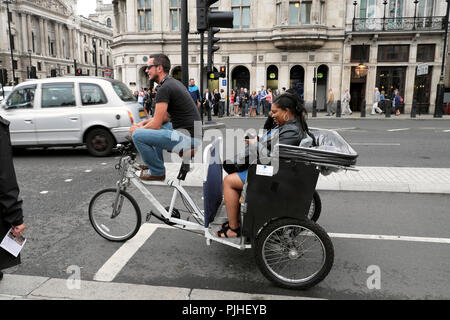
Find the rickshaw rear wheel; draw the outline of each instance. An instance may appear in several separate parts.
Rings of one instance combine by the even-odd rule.
[[[334,259],[334,249],[330,238],[323,228],[314,222],[309,220],[298,220],[290,218],[282,218],[268,223],[261,231],[257,237],[254,244],[256,262],[263,275],[278,286],[290,289],[304,290],[313,287],[325,278],[331,270]]]
[[[321,199],[317,191],[315,191],[313,195],[313,197],[310,208],[308,214],[308,219],[313,220],[311,221],[317,222],[319,218],[321,213],[322,207]]]

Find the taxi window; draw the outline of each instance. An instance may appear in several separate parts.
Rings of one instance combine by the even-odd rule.
[[[7,107],[17,109],[22,109],[33,108],[34,106],[34,100],[36,87],[34,86],[32,87],[20,88],[11,93],[8,98],[6,103]]]
[[[42,87],[42,101],[41,108],[71,107],[76,106],[75,96],[74,85],[73,83],[57,83],[53,84],[44,84]]]
[[[80,84],[80,88],[82,103],[84,105],[94,105],[105,104],[108,102],[105,95],[103,91],[98,85],[92,84]]]

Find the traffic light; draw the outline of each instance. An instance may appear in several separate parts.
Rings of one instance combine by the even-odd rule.
[[[219,40],[220,42],[220,38],[217,38],[213,36],[221,30],[218,28],[210,28],[208,31],[208,66],[207,70],[208,72],[212,72],[213,71],[214,59],[214,52],[218,51],[221,48],[215,45]]]
[[[233,28],[233,16],[234,16],[232,11],[210,11],[210,6],[219,1],[217,0],[197,0],[197,28],[198,32],[204,32],[211,27]]]
[[[220,69],[220,78],[226,78],[226,68],[225,66],[221,66]]]
[[[83,74],[82,73],[82,69],[81,68],[77,68],[76,71],[76,76],[82,76]]]

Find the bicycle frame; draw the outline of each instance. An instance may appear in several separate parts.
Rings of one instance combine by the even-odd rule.
[[[117,184],[117,192],[113,210],[113,218],[117,216],[120,212],[123,201],[120,196],[120,190],[124,191],[132,184],[143,194],[163,220],[169,223],[173,224],[182,229],[193,231],[200,231],[204,234],[208,246],[213,241],[217,242],[243,250],[251,248],[250,244],[246,246],[244,237],[239,238],[239,244],[233,242],[228,239],[218,238],[212,235],[206,227],[202,224],[172,217],[178,194],[185,200],[185,204],[191,215],[198,221],[204,222],[204,214],[196,204],[182,185],[180,180],[176,181],[172,180],[167,183],[168,186],[174,189],[169,209],[168,211],[163,206],[140,179],[136,176],[136,171],[142,170],[136,166],[135,161],[129,155],[122,158],[118,167],[120,174],[120,178]],[[203,156],[204,170],[204,176],[207,177],[208,163],[208,156],[214,143],[209,145],[205,148]],[[222,142],[222,138],[218,138],[218,143]],[[219,212],[224,207],[222,202]]]

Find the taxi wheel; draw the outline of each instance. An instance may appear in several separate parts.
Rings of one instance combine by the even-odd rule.
[[[90,154],[96,157],[104,157],[110,155],[114,146],[114,138],[108,130],[99,128],[98,129],[94,129],[89,132],[86,137],[86,145],[88,150]]]

